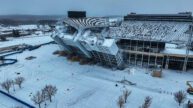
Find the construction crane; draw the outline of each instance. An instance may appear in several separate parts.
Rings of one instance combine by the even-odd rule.
[[[188,90],[187,88],[187,93],[188,93],[192,95],[193,95],[193,88],[191,84],[189,83],[193,83],[193,81],[188,81],[186,82],[187,86],[189,86]]]

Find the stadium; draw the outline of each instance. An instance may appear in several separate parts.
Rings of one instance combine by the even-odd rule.
[[[120,68],[124,68],[130,66],[135,65],[143,67],[159,67],[169,69],[174,69],[181,70],[185,71],[193,68],[193,41],[192,43],[193,19],[192,14],[188,12],[183,13],[173,14],[140,14],[132,13],[127,15],[123,17],[84,17],[84,14],[80,17],[70,17],[62,19],[55,28],[55,32],[51,36],[60,47],[62,50],[86,59],[87,58],[107,66]]]

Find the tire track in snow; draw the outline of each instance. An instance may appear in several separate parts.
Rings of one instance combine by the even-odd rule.
[[[70,106],[72,106],[90,97],[96,92],[96,88],[91,90],[86,91],[73,101],[69,103],[67,103],[68,108]]]
[[[110,82],[118,83],[124,86],[127,86],[135,88],[140,90],[144,90],[149,92],[153,92],[159,94],[163,94],[172,96],[170,95],[172,94],[162,93],[163,92],[159,89],[154,88],[156,89],[153,88],[150,88],[138,85],[133,86],[135,85],[131,85],[120,83],[116,81],[111,79],[105,78],[98,76],[94,76],[87,74],[89,72],[85,72],[81,75],[86,76],[92,78],[98,79]]]

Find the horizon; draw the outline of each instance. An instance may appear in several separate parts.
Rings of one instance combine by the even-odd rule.
[[[58,14],[44,14],[40,15],[36,14],[6,14],[0,15],[0,17],[4,17],[19,16],[35,16],[33,17],[37,16],[42,17],[40,16],[44,17],[42,16],[46,17],[44,16],[57,17],[63,17],[67,16],[67,11],[66,14],[62,15],[60,14],[56,15]],[[173,15],[181,13],[185,12],[184,13],[188,12],[186,11],[184,11],[182,12],[170,13],[134,13],[136,14],[140,14],[144,15],[142,14],[147,15],[151,15],[152,14],[157,15],[161,14],[159,15],[171,15],[169,14]],[[108,15],[111,16],[119,16],[123,17],[124,16],[133,13],[131,12],[129,13],[124,14],[126,15]],[[78,10],[72,10],[75,11],[80,11]],[[100,16],[98,17],[102,17],[104,16]],[[86,17],[91,17],[89,16],[88,16]],[[108,17],[107,15],[106,17]]]

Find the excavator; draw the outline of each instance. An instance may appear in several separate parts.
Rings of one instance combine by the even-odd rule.
[[[187,93],[190,93],[188,94],[193,95],[193,88],[191,84],[192,82],[193,84],[193,81],[188,81],[186,82],[187,86],[189,86],[188,90],[187,88]]]

